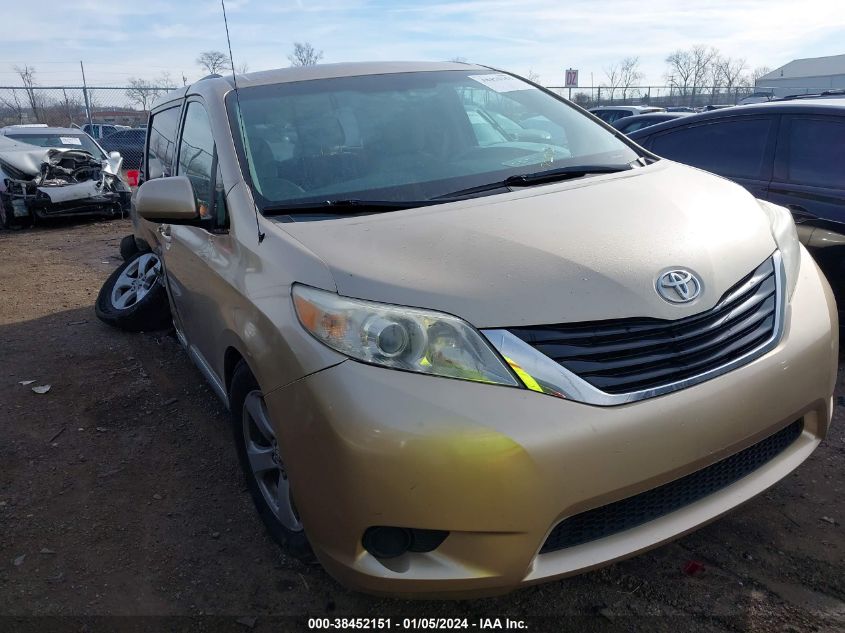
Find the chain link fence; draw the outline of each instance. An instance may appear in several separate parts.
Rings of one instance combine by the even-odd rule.
[[[625,89],[602,86],[571,88],[550,86],[549,90],[568,98],[586,108],[601,106],[626,105],[642,105],[646,106],[702,108],[711,105],[734,105],[755,91],[755,87],[742,87],[726,88],[722,86],[701,86],[681,88],[674,86],[636,86]]]
[[[87,123],[95,123],[136,127],[146,125],[149,108],[156,99],[173,87],[84,87],[74,86],[42,87],[0,86],[0,126],[39,123],[55,126],[81,126]],[[702,108],[709,105],[734,105],[757,89],[751,87],[737,87],[728,89],[723,86],[710,86],[681,88],[673,86],[636,86],[625,89],[602,86],[570,88],[550,85],[550,90],[570,99],[584,107],[620,105],[649,105],[663,107],[679,107]],[[797,94],[810,92],[814,90],[794,88],[793,92]]]
[[[68,86],[50,87],[0,87],[0,126],[19,124],[44,124],[61,127],[81,126],[87,123],[95,123],[133,127],[146,125],[150,106],[159,96],[174,88],[168,87],[146,87],[142,88],[122,87],[72,87]]]
[[[157,98],[173,88],[169,87],[86,87],[72,86],[40,87],[0,86],[0,126],[37,123],[66,127],[95,123],[136,127],[146,125],[149,108]],[[601,86],[572,88],[550,86],[549,89],[585,107],[616,105],[650,105],[664,107],[684,107],[699,108],[711,105],[733,105],[751,94],[755,89],[751,87],[726,88],[709,86],[680,88],[671,86],[637,86],[626,89]],[[806,92],[796,88],[795,92]]]

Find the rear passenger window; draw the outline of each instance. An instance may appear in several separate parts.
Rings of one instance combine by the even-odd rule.
[[[651,144],[651,150],[663,157],[690,165],[728,177],[758,178],[763,176],[766,149],[772,123],[771,119],[755,119],[732,120],[700,125],[673,130],[656,136]]]
[[[845,122],[831,120],[794,118],[791,122],[788,150],[788,181],[795,183],[834,188],[845,188]]]
[[[655,124],[650,121],[640,120],[642,121],[636,121],[627,125],[622,125],[619,131],[623,131],[626,134],[640,129],[647,126]]]
[[[147,155],[147,166],[146,175],[147,179],[170,176],[174,174],[174,163],[177,131],[179,120],[180,108],[177,106],[157,113],[152,116],[149,126],[150,130],[149,143]]]

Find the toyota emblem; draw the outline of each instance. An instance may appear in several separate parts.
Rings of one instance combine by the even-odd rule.
[[[662,298],[671,303],[687,303],[692,301],[700,295],[702,285],[701,282],[693,272],[683,268],[680,268],[667,271],[660,275],[656,283],[656,289],[658,293]]]

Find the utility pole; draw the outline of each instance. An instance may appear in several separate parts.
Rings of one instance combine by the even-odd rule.
[[[83,62],[80,59],[80,66],[82,74],[83,86],[83,93],[86,111],[87,119],[89,126],[92,122],[91,111],[89,99],[87,89],[86,79],[85,78]]]

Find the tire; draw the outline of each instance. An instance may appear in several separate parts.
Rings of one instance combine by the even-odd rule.
[[[121,240],[119,250],[120,254],[124,261],[127,261],[140,250],[137,245],[134,235],[127,235]]]
[[[20,217],[14,215],[11,209],[7,208],[4,200],[0,199],[0,228],[4,228],[10,230],[17,230],[31,227],[34,223],[34,219],[31,213],[28,216]]]
[[[283,504],[271,505],[268,499],[280,497],[274,491],[273,481],[278,480],[274,488],[277,492],[283,479],[289,496],[291,488],[280,455],[273,428],[270,422],[258,383],[244,361],[240,361],[234,370],[229,395],[234,441],[247,486],[257,511],[271,538],[294,558],[304,562],[312,562],[314,557],[291,497],[288,496],[289,506],[279,509]],[[257,456],[252,461],[247,451],[247,441],[249,441],[252,454]],[[261,472],[257,473],[253,464],[260,464]],[[259,460],[260,455],[270,460]]]
[[[95,305],[96,316],[102,321],[117,328],[133,332],[161,330],[171,327],[172,321],[166,290],[162,282],[160,261],[156,255],[148,251],[137,253],[117,268],[109,277],[100,290]]]

